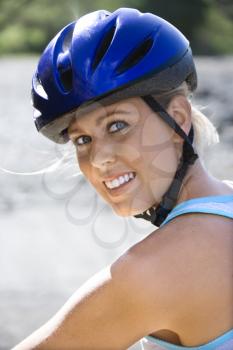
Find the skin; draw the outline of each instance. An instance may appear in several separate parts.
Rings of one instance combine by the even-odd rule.
[[[233,328],[232,307],[233,303],[232,282],[233,271],[232,260],[232,250],[233,240],[231,219],[215,215],[191,213],[179,216],[163,227],[156,229],[144,239],[128,249],[113,263],[94,276],[78,289],[59,311],[49,321],[12,350],[57,350],[62,349],[125,350],[146,335],[150,334],[175,344],[194,347],[206,343]],[[80,168],[88,181],[119,216],[136,215],[159,201],[171,182],[180,158],[183,140],[177,135],[139,98],[132,98],[107,107],[93,110],[72,121],[69,128],[70,139],[74,140],[82,135],[88,136],[85,142],[90,142],[82,148],[77,147],[77,157]],[[214,195],[233,194],[233,189],[208,173],[198,160],[191,168],[190,166],[176,204],[194,198]],[[112,197],[102,183],[103,177],[124,171],[135,171],[137,175],[133,184],[119,196]],[[191,111],[189,103],[184,96],[174,96],[168,107],[168,112],[179,124],[188,135],[191,123]],[[111,134],[106,126],[111,117],[111,121],[120,119],[127,122],[129,127],[116,134]],[[102,125],[95,126],[97,119],[111,112],[115,114],[104,120]],[[119,116],[120,110],[124,112]]]
[[[182,153],[183,139],[177,134],[139,98],[131,98],[105,107],[101,107],[89,113],[79,116],[72,121],[69,128],[70,139],[75,143],[77,157],[80,168],[86,178],[100,195],[113,209],[119,216],[132,216],[140,213],[154,205],[158,205],[163,195],[167,190],[173,179]],[[229,187],[208,173],[198,159],[193,166],[189,167],[176,203],[177,204],[189,199],[217,194],[225,190],[227,195],[230,191]],[[191,111],[190,104],[184,96],[178,95],[173,98],[168,107],[168,113],[173,117],[187,135],[191,126]],[[103,183],[103,179],[109,175],[131,171],[136,172],[137,176],[134,180],[134,184],[125,191],[120,196],[112,197]],[[109,130],[108,123],[118,120],[128,123],[127,127],[116,125]],[[102,116],[106,116],[101,125],[96,128],[95,121]],[[119,129],[115,134],[110,132]],[[124,115],[118,111],[125,111]],[[88,137],[84,140],[83,135]]]
[[[76,146],[78,162],[81,170],[89,182],[93,185],[96,190],[118,215],[125,216],[135,215],[149,208],[151,205],[158,204],[162,195],[170,184],[178,164],[178,159],[179,147],[177,147],[177,153],[173,143],[174,133],[167,125],[158,118],[156,118],[147,105],[139,98],[131,98],[107,107],[100,108],[88,114],[83,116],[72,123],[69,130],[72,140],[83,135],[88,135],[92,139],[86,140],[87,144],[80,146]],[[117,174],[130,171],[134,171],[137,175],[132,186],[120,196],[112,197],[106,189],[103,183],[103,178],[112,174]],[[112,122],[120,119],[129,125],[122,128],[120,132],[112,133],[108,131],[106,127],[107,123]],[[101,126],[95,129],[95,122],[100,116],[108,114],[112,112],[112,116],[106,118]],[[71,133],[77,128],[82,129],[86,133]],[[117,124],[116,126],[109,130],[117,130]],[[119,111],[125,111],[125,114],[119,114]]]

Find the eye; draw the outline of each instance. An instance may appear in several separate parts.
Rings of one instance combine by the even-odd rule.
[[[121,120],[117,120],[117,121],[112,122],[107,125],[107,129],[109,130],[112,129],[111,133],[115,133],[118,131],[120,131],[128,126],[128,123],[125,122]],[[73,140],[74,145],[77,147],[85,145],[90,142],[87,141],[92,138],[86,135],[81,135]]]
[[[74,139],[73,142],[75,146],[81,146],[86,144],[88,142],[83,142],[88,139],[90,139],[90,137],[85,135],[81,135],[83,136],[80,136]],[[82,142],[79,142],[79,140],[83,140],[81,139],[85,140]]]
[[[111,127],[115,125],[116,126],[117,126],[114,131],[111,132],[114,133],[118,131],[118,130],[122,130],[123,129],[128,126],[128,123],[125,122],[121,120],[117,120],[119,121],[115,121],[109,124],[108,125],[109,130],[111,129],[115,129]],[[125,124],[125,127],[124,126]]]

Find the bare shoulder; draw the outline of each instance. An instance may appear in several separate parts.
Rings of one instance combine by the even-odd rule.
[[[136,261],[141,271],[142,269],[141,277],[152,281],[156,268],[156,277],[162,279],[161,275],[169,276],[170,280],[176,279],[176,284],[180,279],[181,273],[186,274],[191,271],[191,264],[194,270],[195,266],[199,268],[208,258],[209,263],[212,255],[213,259],[212,263],[216,263],[216,253],[219,257],[222,254],[232,256],[232,246],[233,240],[232,219],[221,216],[204,213],[189,213],[175,218],[167,224],[160,228],[155,230],[144,239],[133,246],[129,251]]]
[[[194,245],[191,241],[191,232],[192,228],[186,220],[175,221],[171,224],[155,230],[145,238],[131,247],[121,256],[114,262],[113,266],[120,279],[125,277],[134,288],[137,293],[142,294],[142,299],[148,308],[144,307],[142,311],[146,313],[150,309],[151,313],[155,315],[154,324],[154,330],[159,329],[167,322],[169,322],[170,312],[174,315],[179,312],[179,307],[182,297],[185,293],[185,286],[184,281],[187,281],[191,268]]]
[[[175,317],[180,311],[179,305],[187,290],[184,281],[188,283],[187,277],[191,277],[189,274],[192,267],[192,260],[191,258],[194,247],[191,243],[191,233],[187,220],[183,222],[174,223],[155,230],[144,239],[132,246],[111,265],[113,278],[118,282],[118,286],[124,285],[127,293],[131,293],[131,298],[135,298],[135,292],[137,295],[137,300],[140,310],[142,320],[148,318],[153,326],[153,331],[161,329],[164,325],[169,322],[171,313]]]
[[[138,265],[140,272],[139,276],[141,284],[151,298],[151,304],[153,304],[153,295],[161,295],[162,310],[170,310],[161,314],[161,325],[168,324],[173,324],[174,328],[180,334],[185,331],[185,323],[192,322],[199,325],[201,332],[201,319],[206,319],[206,314],[212,315],[211,311],[219,313],[224,304],[230,309],[229,301],[232,291],[232,277],[233,273],[232,258],[233,233],[231,219],[215,215],[193,213],[181,216],[176,218],[166,225],[154,231],[144,239],[131,248],[131,253]],[[221,290],[224,284],[224,292]],[[187,332],[182,335],[187,336]]]

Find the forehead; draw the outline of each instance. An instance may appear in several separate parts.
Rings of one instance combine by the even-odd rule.
[[[142,108],[141,103],[142,99],[136,97],[134,98],[126,99],[110,105],[104,106],[99,103],[95,103],[82,109],[77,109],[74,113],[73,117],[69,125],[68,131],[71,132],[80,129],[86,125],[99,126],[104,120],[106,118],[111,115],[119,115],[123,116],[132,115],[139,118],[141,114],[141,110]]]

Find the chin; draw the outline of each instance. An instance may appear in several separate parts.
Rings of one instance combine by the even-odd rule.
[[[126,217],[132,216],[133,214],[132,215],[132,211],[131,209],[126,207],[127,206],[122,207],[124,206],[114,203],[116,204],[112,204],[111,206],[114,212],[117,216]]]
[[[117,216],[126,217],[130,217],[139,214],[141,214],[144,210],[140,208],[141,209],[136,208],[132,208],[120,205],[114,204],[115,205],[111,205],[111,206],[113,210]]]

